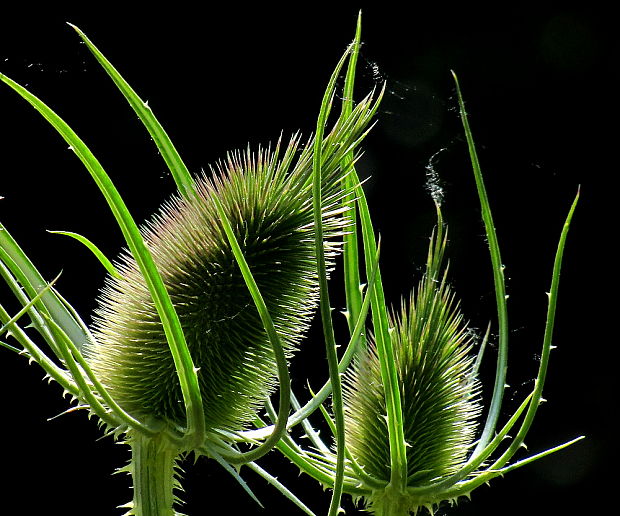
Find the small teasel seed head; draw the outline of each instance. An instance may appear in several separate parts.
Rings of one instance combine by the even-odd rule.
[[[446,278],[446,269],[441,266],[445,244],[443,227],[431,239],[426,271],[417,288],[397,313],[391,316],[391,338],[396,364],[402,407],[407,458],[407,486],[417,487],[445,477],[457,471],[465,461],[474,441],[480,407],[479,400],[479,385],[473,373],[474,360],[470,353],[473,341]],[[382,481],[390,482],[391,465],[386,411],[385,390],[382,382],[380,365],[375,346],[372,340],[367,349],[362,352],[343,382],[346,423],[346,444],[353,457],[366,473]],[[376,496],[367,498],[368,510],[382,506],[389,497],[389,504],[406,504],[414,514],[426,501],[394,497],[394,493],[376,492]]]

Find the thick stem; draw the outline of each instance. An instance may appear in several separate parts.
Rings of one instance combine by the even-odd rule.
[[[368,500],[371,506],[366,509],[375,516],[408,516],[417,512],[417,505],[411,497],[400,490],[394,484],[390,483],[382,490],[375,492]]]
[[[412,513],[406,508],[403,508],[399,506],[387,505],[382,505],[377,511],[373,513],[376,516],[408,516]]]
[[[175,477],[175,462],[178,455],[178,449],[161,436],[151,437],[146,437],[136,431],[131,435],[129,442],[132,452],[132,459],[128,469],[132,475],[133,483],[133,499],[130,514],[137,516],[173,516],[177,514],[173,508],[175,497],[172,491],[178,486]]]

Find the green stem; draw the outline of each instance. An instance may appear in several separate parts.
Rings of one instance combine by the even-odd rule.
[[[390,483],[383,491],[380,496],[374,498],[372,505],[368,510],[375,516],[408,516],[412,511],[411,500],[403,493],[394,484]]]
[[[147,437],[137,432],[133,432],[129,440],[132,452],[132,459],[127,470],[132,474],[134,495],[129,514],[137,516],[173,516],[177,514],[173,508],[175,497],[172,491],[178,486],[175,477],[175,464],[179,450],[168,442],[164,436]]]
[[[376,516],[409,516],[410,512],[407,508],[403,508],[399,506],[393,506],[382,506],[377,512],[373,513]]]

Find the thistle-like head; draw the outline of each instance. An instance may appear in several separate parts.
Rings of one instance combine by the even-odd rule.
[[[372,340],[345,377],[343,387],[346,422],[346,444],[353,460],[370,476],[388,486],[393,479],[393,468],[397,467],[405,471],[406,488],[420,486],[454,474],[465,461],[474,441],[480,407],[478,396],[479,387],[475,376],[471,337],[447,280],[447,268],[442,265],[445,243],[445,232],[440,226],[431,239],[425,274],[408,300],[403,301],[400,311],[390,316],[391,343],[397,376],[406,451],[402,464],[394,464],[391,453],[390,432],[387,415],[386,386],[376,345]],[[388,504],[413,504],[408,510],[415,510],[419,501],[386,489],[366,499],[371,508],[381,514],[379,507]]]
[[[287,356],[291,356],[308,326],[318,302],[318,287],[312,195],[312,144],[299,151],[299,140],[294,138],[281,156],[279,144],[274,151],[235,153],[219,166],[214,180],[203,176],[196,181],[194,194],[186,197],[174,196],[143,229],[143,235],[177,312],[190,353],[197,368],[207,429],[239,430],[253,420],[255,411],[275,388],[277,381],[276,363],[272,346],[234,256],[215,202],[216,197],[223,209],[268,309]],[[181,427],[185,421],[185,407],[175,365],[162,324],[144,277],[132,256],[125,252],[118,261],[119,277],[109,277],[100,297],[93,333],[95,338],[85,347],[85,355],[94,372],[120,406],[137,418],[153,417]],[[342,180],[347,171],[342,169],[339,156],[356,146],[368,120],[361,108],[339,124],[325,140],[323,157],[327,161],[322,177],[322,227],[329,269],[340,246],[336,238],[347,223],[340,203],[345,191]]]

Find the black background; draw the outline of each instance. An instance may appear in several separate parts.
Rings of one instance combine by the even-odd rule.
[[[527,442],[531,454],[583,434],[588,438],[571,448],[492,482],[453,509],[442,508],[439,514],[471,515],[607,512],[611,484],[604,474],[612,451],[610,419],[616,411],[615,333],[605,309],[612,273],[611,184],[618,171],[612,156],[615,140],[618,39],[613,35],[610,14],[591,6],[576,8],[520,5],[519,9],[436,6],[396,7],[386,2],[364,9],[360,94],[387,79],[387,94],[359,165],[383,244],[382,259],[387,297],[395,304],[410,290],[419,274],[435,213],[425,185],[427,164],[432,161],[445,190],[444,215],[449,225],[452,281],[472,326],[483,329],[494,314],[492,281],[474,185],[456,105],[451,68],[459,75],[486,179],[507,271],[512,333],[504,421],[532,387],[542,337],[551,267],[560,227],[579,185],[582,195],[566,249],[553,354],[543,404]],[[0,71],[28,87],[58,112],[84,139],[112,177],[138,222],[146,219],[174,189],[173,182],[142,125],[65,20],[82,28],[154,110],[192,171],[206,169],[229,150],[267,143],[299,129],[311,133],[326,81],[354,31],[358,6],[326,5],[242,8],[236,5],[198,12],[179,3],[166,12],[130,12],[110,7],[98,12],[4,13],[0,20]],[[64,271],[58,287],[83,315],[91,311],[104,275],[91,255],[74,241],[45,233],[45,229],[73,230],[91,238],[111,257],[122,247],[122,239],[99,192],[75,156],[40,116],[6,87],[0,88],[0,196],[0,218],[49,279]],[[0,488],[26,515],[45,508],[67,514],[118,515],[117,505],[130,500],[128,476],[110,474],[129,459],[128,451],[107,438],[96,443],[100,430],[81,412],[46,421],[69,407],[57,386],[44,383],[40,369],[2,349],[0,376],[4,476]],[[248,514],[298,514],[298,510],[251,472],[241,470],[266,507],[261,511],[218,466],[204,460],[186,464],[186,513],[204,515],[224,501],[229,512]],[[272,453],[263,461],[318,514],[324,514],[330,498],[312,479],[300,475]],[[307,343],[293,369],[299,391],[309,376],[316,387],[327,374],[319,338]],[[495,359],[491,350],[482,375],[490,380]],[[10,293],[2,288],[0,297],[10,307]],[[349,499],[346,513],[357,513]]]

